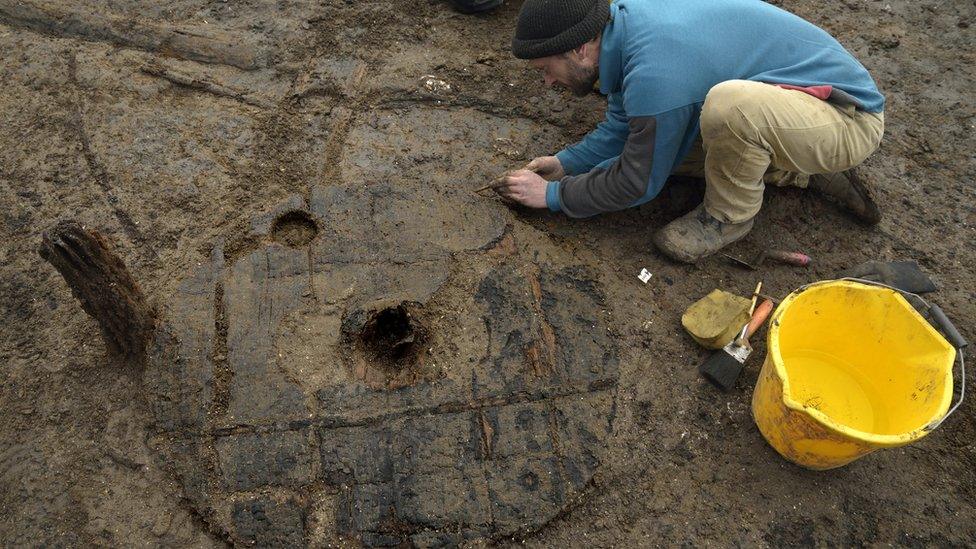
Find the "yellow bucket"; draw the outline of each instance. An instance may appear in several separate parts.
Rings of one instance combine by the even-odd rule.
[[[922,438],[945,417],[953,395],[952,369],[957,351],[895,290],[847,280],[814,283],[791,294],[777,307],[770,324],[767,355],[752,398],[754,420],[768,443],[785,458],[804,467],[821,470],[842,466],[879,448],[902,446]]]

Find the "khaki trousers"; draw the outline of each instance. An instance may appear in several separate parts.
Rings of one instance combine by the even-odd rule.
[[[701,138],[673,174],[706,178],[704,205],[709,214],[723,222],[736,223],[752,219],[761,208],[765,184],[806,188],[810,174],[840,173],[861,163],[878,148],[884,129],[884,113],[871,113],[855,110],[853,106],[841,108],[797,90],[789,90],[759,82],[732,80],[715,85],[706,96],[701,115]]]

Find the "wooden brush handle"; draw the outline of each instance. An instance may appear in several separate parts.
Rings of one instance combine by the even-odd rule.
[[[751,300],[749,311],[750,317],[754,313],[759,294],[762,288],[763,281],[759,281],[752,295]]]
[[[773,309],[773,302],[766,298],[755,310],[748,325],[746,330],[745,339],[749,338],[759,329],[769,316]]]

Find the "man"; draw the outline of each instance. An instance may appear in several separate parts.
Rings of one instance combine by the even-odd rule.
[[[520,12],[511,50],[543,73],[547,85],[560,85],[581,96],[591,92],[596,82],[608,101],[606,120],[579,142],[551,156],[535,158],[524,169],[508,173],[494,188],[505,199],[531,207],[547,207],[576,218],[637,206],[655,197],[672,173],[706,178],[704,204],[660,230],[653,241],[665,254],[679,261],[694,262],[747,235],[761,206],[765,183],[812,188],[832,198],[868,223],[877,223],[881,217],[866,187],[850,170],[877,149],[883,132],[884,99],[866,69],[829,34],[801,18],[759,0],[613,0],[526,0]]]

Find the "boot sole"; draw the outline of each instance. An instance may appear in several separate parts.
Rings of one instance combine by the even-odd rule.
[[[857,218],[869,225],[875,225],[879,223],[881,219],[881,213],[873,197],[871,190],[861,177],[857,170],[853,169],[844,172],[853,188],[865,205],[863,212],[854,212]]]

